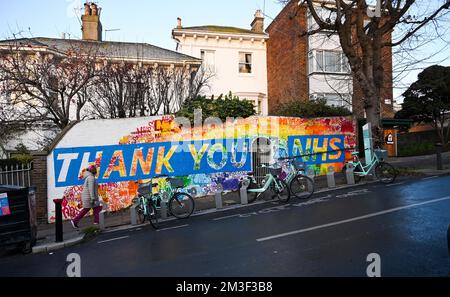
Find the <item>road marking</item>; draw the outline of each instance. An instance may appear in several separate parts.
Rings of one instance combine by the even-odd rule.
[[[113,238],[108,240],[100,241],[99,240],[98,244],[102,243],[111,242],[109,241],[114,241],[127,238],[130,236],[123,236],[121,237]]]
[[[369,218],[382,215],[393,212],[414,207],[428,204],[450,199],[450,195],[445,197],[439,198],[431,200],[424,202],[398,207],[386,210],[365,215],[356,217],[349,219],[338,221],[313,227],[302,229],[292,231],[271,236],[256,239],[256,241],[260,242],[278,238],[306,232],[338,225]]]
[[[395,183],[386,185],[388,187],[399,185],[401,185],[405,183],[406,182],[397,182],[399,183]]]
[[[184,225],[180,225],[178,226],[165,228],[161,229],[158,229],[155,231],[159,231],[157,232],[162,231],[169,230],[185,227],[190,225],[186,224]]]
[[[432,177],[428,177],[421,179],[423,180],[427,180],[436,178],[439,176],[430,176]]]
[[[214,218],[213,221],[215,221],[225,219],[234,217],[242,215],[240,214],[233,214],[235,215],[223,216],[225,217]]]

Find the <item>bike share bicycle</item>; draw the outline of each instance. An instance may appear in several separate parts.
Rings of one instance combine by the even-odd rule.
[[[257,183],[255,178],[253,172],[248,172],[246,178],[245,176],[241,182],[241,186],[244,184],[248,184],[247,191],[247,195],[248,203],[252,203],[265,192],[270,189],[273,193],[272,197],[276,196],[281,202],[285,202],[289,201],[291,194],[288,186],[286,182],[279,177],[282,172],[282,168],[273,166],[261,165],[260,168],[269,168],[269,173],[266,174],[265,178],[262,183],[262,186]]]
[[[284,180],[289,186],[291,193],[296,197],[300,199],[306,199],[310,198],[313,194],[315,189],[314,180],[305,174],[306,168],[306,163],[299,160],[300,156],[293,157],[289,157],[279,158],[280,161],[288,161],[289,171],[287,175]]]
[[[364,166],[359,158],[359,152],[352,152],[353,160],[346,163],[346,169],[350,166],[354,168],[353,174],[355,178],[355,182],[360,182],[361,178],[365,177],[374,172],[376,178],[382,182],[386,184],[393,183],[396,178],[398,173],[396,169],[389,163],[384,161],[384,156],[385,151],[378,148],[374,150],[371,159]]]
[[[148,220],[152,226],[156,229],[158,228],[158,221],[157,210],[161,208],[162,202],[167,203],[169,213],[175,217],[181,219],[187,218],[195,211],[195,202],[191,195],[188,194],[179,190],[183,188],[184,184],[183,180],[178,178],[170,178],[166,175],[161,175],[153,178],[165,178],[167,182],[167,187],[164,188],[160,187],[159,183],[153,183],[152,181],[145,183],[139,185],[137,197],[133,199],[133,203],[138,203],[137,212],[139,220],[142,223]],[[158,186],[158,192],[153,194],[153,188]]]

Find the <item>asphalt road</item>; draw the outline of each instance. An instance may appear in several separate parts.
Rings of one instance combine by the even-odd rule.
[[[81,255],[81,276],[256,276],[365,276],[368,265],[367,256],[375,252],[380,258],[381,276],[450,276],[450,257],[447,248],[447,229],[450,223],[450,176],[399,181],[389,186],[377,183],[315,195],[308,201],[302,202],[294,198],[287,204],[271,202],[164,223],[159,232],[147,227],[102,234],[89,242],[49,254],[22,255],[16,254],[0,258],[0,276],[66,276],[67,256],[72,252]]]

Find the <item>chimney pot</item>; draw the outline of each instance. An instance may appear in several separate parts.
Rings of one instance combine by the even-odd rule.
[[[177,28],[182,28],[182,20],[179,16],[177,19]]]
[[[91,9],[88,2],[87,2],[85,3],[84,4],[84,15],[90,15],[91,13]]]

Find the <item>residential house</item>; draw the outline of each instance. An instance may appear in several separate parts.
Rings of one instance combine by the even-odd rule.
[[[329,105],[342,106],[349,108],[357,118],[365,118],[362,94],[357,82],[352,78],[350,67],[341,47],[337,33],[322,31],[315,34],[304,34],[318,27],[307,7],[301,2],[293,0],[278,14],[266,30],[270,37],[267,46],[268,82],[269,112],[274,111],[280,103],[292,100],[311,100],[324,97]],[[392,118],[394,114],[393,105],[392,76],[392,54],[390,48],[385,48],[383,55],[383,64],[385,71],[385,86],[382,90],[382,103],[381,109],[384,117]],[[315,1],[316,10],[321,17],[326,11],[320,7],[324,1]],[[390,33],[386,38],[391,39]]]
[[[183,27],[180,18],[178,18],[178,25],[172,32],[172,36],[176,43],[176,51],[188,55],[203,59],[203,69],[214,75],[209,83],[209,90],[205,90],[204,95],[208,96],[232,93],[240,98],[253,101],[257,114],[268,115],[268,100],[266,55],[268,34],[264,32],[264,19],[262,12],[257,10],[250,29],[210,25]]]
[[[81,18],[82,20],[82,39],[66,39],[38,37],[32,38],[26,38],[0,41],[0,52],[6,53],[10,52],[12,46],[19,51],[23,51],[32,52],[38,55],[45,55],[50,54],[56,56],[63,57],[69,53],[71,49],[84,47],[89,48],[96,53],[96,57],[101,65],[106,61],[104,60],[120,63],[138,63],[154,67],[167,66],[176,68],[190,66],[194,74],[201,65],[201,60],[178,52],[162,48],[146,43],[138,43],[107,41],[102,41],[102,25],[100,19],[100,13],[101,9],[94,3],[90,3],[86,2],[84,13]],[[24,144],[29,150],[33,151],[42,149],[43,134],[48,138],[53,139],[58,129],[47,124],[36,129],[29,129],[15,134],[10,141],[0,146],[0,157],[8,157],[18,144]],[[73,114],[71,120],[75,119],[77,115]]]

